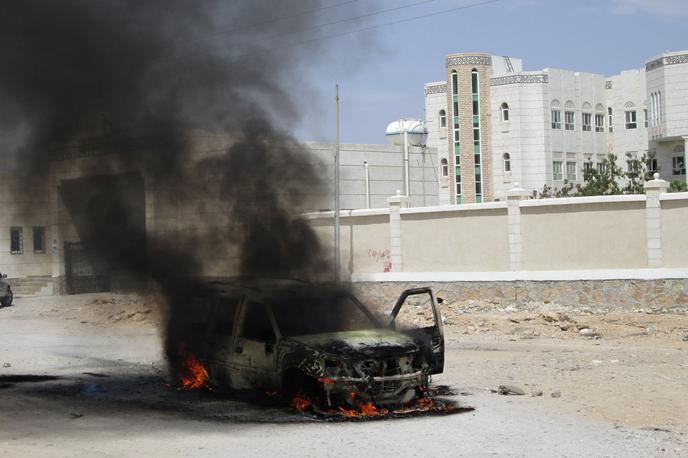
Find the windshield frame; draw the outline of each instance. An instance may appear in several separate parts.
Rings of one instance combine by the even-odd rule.
[[[334,297],[347,299],[360,311],[363,313],[370,322],[371,326],[365,329],[378,329],[386,327],[355,295],[347,291],[336,291]],[[337,332],[348,332],[346,331],[325,331],[317,333],[297,334],[285,333],[284,328],[280,322],[276,309],[277,309],[273,301],[268,301],[267,304],[274,319],[274,324],[276,325],[280,338],[287,337],[297,337],[307,335],[327,334]]]

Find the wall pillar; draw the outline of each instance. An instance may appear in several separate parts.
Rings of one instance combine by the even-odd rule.
[[[520,209],[520,201],[529,199],[530,193],[526,190],[518,187],[518,183],[514,183],[515,187],[507,191],[508,229],[509,254],[510,262],[510,269],[513,271],[520,271],[523,267],[523,256],[520,218],[521,214]]]
[[[660,195],[667,191],[668,183],[664,180],[659,179],[659,174],[655,172],[653,180],[645,182],[646,198],[646,222],[648,267],[658,268],[662,266],[661,226],[661,210]]]
[[[46,253],[49,253],[51,265],[51,276],[55,278],[65,277],[64,243],[62,218],[61,215],[61,203],[60,181],[56,176],[54,172],[51,171],[49,182],[48,192],[50,201],[50,211],[49,224],[46,235]]]
[[[684,168],[686,169],[685,178],[687,185],[688,183],[688,136],[684,136],[683,138],[684,142]]]
[[[397,195],[393,196],[388,199],[389,211],[390,248],[390,255],[392,267],[391,272],[402,272],[403,270],[402,250],[401,239],[401,223],[400,210],[401,206],[406,207],[408,202],[408,197],[400,195],[400,191],[397,191]]]

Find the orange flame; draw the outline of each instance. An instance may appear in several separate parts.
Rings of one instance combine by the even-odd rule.
[[[353,409],[347,409],[343,407],[339,407],[339,413],[344,416],[349,418],[364,417],[369,417],[380,416],[389,414],[389,410],[387,409],[376,406],[373,402],[366,402],[364,403],[360,403]]]
[[[333,416],[339,415],[343,417],[352,419],[368,417],[381,417],[389,415],[405,415],[426,412],[450,412],[455,408],[451,405],[446,405],[441,402],[436,402],[429,394],[425,388],[421,386],[418,391],[423,394],[404,406],[392,410],[376,405],[373,401],[355,402],[358,395],[355,391],[350,394],[352,402],[354,406],[349,408],[340,406],[335,409],[329,409],[324,412],[326,415]],[[312,401],[299,393],[292,401],[292,407],[296,410],[303,412],[311,409],[312,405]],[[323,378],[319,381],[326,383],[331,380]]]
[[[291,404],[293,408],[301,412],[305,412],[310,409],[311,405],[311,401],[302,395],[299,394],[293,399]]]
[[[187,349],[186,345],[183,341],[179,346],[178,353],[182,361],[179,371],[180,386],[179,387],[180,390],[190,390],[204,388],[208,388],[208,372],[200,361]]]

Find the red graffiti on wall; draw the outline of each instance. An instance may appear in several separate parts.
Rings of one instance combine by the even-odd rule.
[[[374,259],[375,262],[382,263],[384,272],[392,272],[391,253],[389,249],[376,250],[378,249],[368,249],[368,256]]]

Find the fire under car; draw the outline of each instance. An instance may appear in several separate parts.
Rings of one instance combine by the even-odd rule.
[[[204,283],[195,288],[189,304],[194,312],[195,327],[202,337],[197,345],[198,357],[208,372],[210,385],[213,389],[256,390],[280,394],[286,401],[298,396],[307,396],[313,404],[323,406],[354,405],[361,402],[371,402],[381,406],[400,406],[412,401],[426,390],[431,376],[442,372],[444,364],[444,341],[441,316],[433,291],[429,288],[410,289],[403,292],[387,317],[373,313],[351,293],[343,289],[296,281],[220,281]],[[402,307],[413,307],[413,316],[423,313],[428,319],[426,323],[401,329],[397,322]]]

